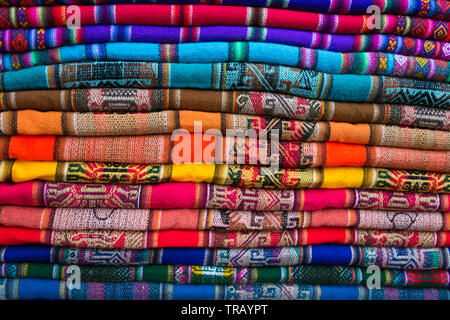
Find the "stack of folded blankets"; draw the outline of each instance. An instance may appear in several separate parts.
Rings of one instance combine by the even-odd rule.
[[[450,299],[450,290],[450,0],[293,0],[275,1],[249,0],[0,0],[0,131],[0,299]],[[367,14],[374,5],[381,14]]]

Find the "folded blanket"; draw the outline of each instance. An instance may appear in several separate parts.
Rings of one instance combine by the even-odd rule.
[[[235,62],[210,64],[159,63],[139,62],[98,62],[70,63],[35,67],[21,70],[1,73],[0,89],[4,91],[16,91],[38,89],[56,89],[84,87],[121,87],[144,88],[182,88],[267,91],[292,94],[308,98],[342,101],[365,102],[377,102],[403,104],[416,104],[428,106],[440,106],[443,102],[450,103],[450,84],[446,83],[380,76],[332,74],[289,67]]]
[[[206,231],[182,230],[148,231],[94,230],[46,230],[6,227],[0,227],[0,245],[5,246],[32,243],[38,243],[56,246],[64,246],[111,249],[138,249],[176,247],[225,248],[253,248],[297,246],[328,243],[347,244],[361,246],[390,247],[450,247],[450,232],[443,231],[437,232],[405,231],[340,228],[319,228],[295,229],[278,232],[274,231],[259,231],[243,232],[210,230]]]
[[[11,205],[59,208],[99,208],[144,209],[217,209],[263,211],[306,210],[318,210],[328,208],[348,208],[378,210],[415,211],[432,212],[450,212],[450,194],[440,194],[408,193],[368,190],[346,189],[320,189],[276,190],[241,188],[208,184],[186,183],[167,183],[152,185],[77,184],[33,181],[15,184],[0,183],[0,205]]]
[[[277,117],[296,120],[350,122],[363,123],[379,123],[450,131],[450,110],[437,109],[424,107],[389,104],[338,102],[319,100],[312,100],[294,96],[267,92],[225,91],[180,89],[154,90],[119,88],[93,88],[89,89],[61,90],[46,90],[7,92],[0,93],[0,110],[17,110],[27,109],[45,111],[53,110],[58,111],[94,112],[121,113],[113,115],[129,123],[136,117],[143,116],[134,113],[156,112],[161,110],[170,109],[174,110],[181,109],[197,111],[220,112]],[[450,104],[446,102],[438,107],[450,108]],[[11,119],[18,123],[18,119],[14,120],[16,114],[12,113]],[[106,119],[109,115],[95,115]],[[40,120],[46,121],[46,118]]]
[[[405,35],[421,38],[449,41],[450,37],[448,33],[449,23],[445,21],[435,20],[420,17],[400,16],[385,14],[380,15],[380,28],[374,28],[370,22],[370,15],[350,15],[326,14],[270,8],[264,8],[237,6],[205,5],[201,4],[187,5],[135,4],[110,5],[80,6],[80,25],[109,24],[125,25],[130,24],[155,25],[187,26],[222,25],[241,25],[295,29],[342,34],[375,33]],[[16,28],[66,26],[73,13],[68,6],[55,6],[48,7],[0,7],[0,28]]]
[[[271,133],[276,134],[279,140],[321,142],[328,141],[357,144],[386,146],[417,149],[438,150],[450,150],[450,132],[376,124],[355,124],[347,122],[326,122],[285,120],[277,118],[252,116],[221,113],[212,113],[186,110],[178,111],[164,111],[148,113],[132,113],[120,114],[57,112],[52,111],[42,112],[31,110],[9,111],[0,112],[0,130],[3,135],[55,135],[78,136],[111,136],[130,135],[171,134],[174,130],[181,129],[190,132],[202,133],[212,129],[219,130],[223,135],[227,135],[227,130],[243,130],[252,129],[257,134],[270,136]]]
[[[18,227],[34,229],[69,230],[106,230],[153,231],[177,229],[182,230],[211,230],[246,231],[277,231],[300,228],[323,227],[354,227],[358,229],[377,229],[423,231],[450,231],[450,213],[413,212],[343,209],[328,209],[312,211],[247,211],[204,209],[151,209],[118,209],[88,208],[84,209],[68,208],[44,208],[17,206],[1,206],[0,211],[0,225],[11,227]]]
[[[17,70],[34,66],[72,62],[105,60],[163,62],[200,63],[242,62],[262,63],[289,66],[337,74],[355,74],[388,75],[444,82],[450,82],[450,65],[447,61],[392,54],[374,52],[354,53],[341,53],[272,43],[256,42],[213,42],[170,44],[113,42],[113,43],[68,46],[47,50],[34,51],[20,54],[0,54],[0,72]]]
[[[449,289],[430,288],[422,289],[385,287],[378,289],[372,289],[362,286],[322,286],[291,284],[280,284],[276,283],[245,285],[193,285],[140,282],[114,283],[80,282],[80,288],[68,287],[66,281],[35,279],[12,279],[0,278],[0,297],[9,300],[23,299],[64,300],[179,300],[185,299],[190,300],[426,300],[450,300],[450,293]]]
[[[125,41],[138,42],[168,43],[189,42],[228,41],[261,41],[286,44],[338,52],[364,52],[368,51],[397,53],[407,55],[419,56],[444,60],[450,60],[450,43],[432,40],[391,35],[340,35],[298,30],[274,28],[238,26],[173,27],[165,26],[145,26],[133,25],[123,26],[117,25],[97,26],[93,25],[72,29],[63,27],[31,29],[0,29],[0,52],[21,52],[35,50],[40,50],[67,45]]]
[[[187,133],[188,134],[162,135],[106,137],[35,136],[0,136],[0,160],[13,159],[31,161],[53,161],[113,162],[129,164],[194,163],[206,162],[213,163],[268,165],[285,168],[338,167],[342,166],[365,167],[374,167],[428,171],[450,172],[450,152],[369,146],[331,142],[323,143],[282,141],[280,143],[255,137],[235,136],[227,137]]]
[[[229,267],[250,267],[287,266],[316,264],[317,265],[331,265],[368,267],[374,265],[385,268],[412,270],[434,270],[438,269],[449,270],[450,266],[450,253],[449,248],[407,248],[369,247],[327,244],[298,247],[256,248],[229,249],[225,248],[210,249],[190,248],[173,248],[138,250],[115,250],[62,247],[54,247],[38,245],[23,245],[4,247],[0,247],[0,261],[9,263],[24,262],[52,263],[74,265],[99,265],[112,266],[166,264],[184,264]]]
[[[276,189],[292,189],[315,188],[328,189],[345,188],[402,191],[426,193],[450,193],[450,174],[404,170],[396,170],[362,167],[332,167],[301,169],[281,169],[266,167],[242,165],[213,164],[134,165],[107,163],[53,162],[36,161],[32,162],[24,161],[0,161],[0,181],[22,182],[35,180],[86,183],[153,184],[167,182],[203,182],[236,187],[249,188]]]
[[[315,0],[312,4],[310,0],[292,0],[285,2],[269,2],[258,0],[221,0],[219,4],[226,5],[249,5],[259,7],[269,7],[284,8],[316,12],[335,13],[366,14],[368,6],[377,5],[380,9],[382,13],[394,13],[404,15],[414,15],[448,21],[450,18],[450,4],[445,0],[430,0],[425,3],[419,0],[409,0],[407,5],[399,5],[398,0],[360,0],[348,2],[340,0]],[[80,4],[97,4],[120,3],[134,3],[134,0],[116,0],[112,1],[108,0],[53,0],[51,4],[63,4],[67,5]],[[182,4],[186,3],[193,4],[216,4],[218,1],[207,0],[139,0],[139,3]],[[34,6],[47,5],[48,1],[42,0],[2,0],[1,4],[4,6]]]
[[[139,281],[184,284],[245,284],[268,283],[289,283],[323,285],[364,285],[370,283],[374,273],[370,269],[358,267],[324,266],[316,265],[303,265],[284,267],[258,267],[240,268],[205,266],[179,265],[153,265],[149,266],[83,266],[79,267],[81,282],[132,282]],[[449,286],[450,276],[449,272],[444,270],[419,271],[405,270],[381,269],[379,275],[379,282],[380,286],[428,288],[435,287],[445,288]],[[34,278],[58,280],[69,280],[73,275],[73,266],[52,264],[23,263],[11,264],[0,264],[0,277],[12,279],[25,278]]]

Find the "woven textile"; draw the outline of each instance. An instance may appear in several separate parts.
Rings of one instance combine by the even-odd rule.
[[[450,18],[450,4],[445,0],[432,0],[428,1],[416,0],[362,0],[349,2],[340,0],[324,0],[316,1],[312,4],[309,0],[295,0],[276,2],[269,2],[258,0],[176,0],[139,0],[139,3],[150,3],[173,4],[180,3],[201,4],[248,5],[260,7],[271,7],[310,11],[317,12],[361,14],[365,14],[369,6],[373,5],[377,5],[382,13],[393,13],[405,15],[414,15],[448,21]],[[4,6],[35,6],[53,4],[105,4],[112,3],[133,3],[137,1],[125,0],[116,0],[112,1],[108,0],[1,0],[0,4]]]
[[[0,224],[9,227],[19,227],[35,229],[70,230],[104,230],[154,231],[175,229],[190,230],[210,230],[208,229],[235,231],[259,231],[263,230],[278,231],[300,228],[323,227],[353,227],[361,229],[382,229],[422,231],[450,231],[450,213],[436,213],[343,209],[329,209],[313,211],[247,211],[203,209],[198,210],[192,209],[152,210],[140,209],[106,209],[98,208],[86,209],[64,208],[42,208],[11,206],[2,206],[0,210]]]
[[[418,211],[429,212],[450,212],[450,194],[440,194],[408,193],[370,190],[344,189],[331,189],[269,190],[263,189],[241,188],[208,184],[184,183],[167,183],[152,185],[77,184],[35,181],[15,184],[0,184],[0,205],[32,206],[58,208],[87,208],[156,209],[170,209],[187,208],[262,211],[307,210],[318,210],[328,208],[349,208],[373,210]],[[167,197],[174,194],[178,197]]]
[[[126,26],[113,25],[109,26],[84,26],[74,29],[60,27],[44,29],[10,29],[0,30],[0,52],[21,52],[35,50],[39,50],[67,45],[125,41],[138,42],[172,43],[185,42],[234,41],[258,41],[279,43],[339,52],[364,52],[369,51],[394,53],[446,60],[450,60],[450,43],[423,39],[390,35],[340,35],[288,29],[258,27],[228,26],[180,27],[141,26],[131,25]]]
[[[132,62],[100,62],[71,63],[36,67],[15,71],[1,73],[0,89],[7,91],[17,91],[35,89],[44,89],[88,87],[122,87],[145,88],[177,88],[251,90],[286,93],[304,97],[339,101],[396,103],[401,104],[418,104],[426,102],[426,106],[436,106],[450,99],[450,84],[446,83],[380,76],[332,74],[290,67],[234,62],[229,63],[201,64]]]
[[[66,300],[339,300],[450,300],[450,0],[5,0],[0,0],[0,300],[43,299]],[[69,286],[76,269],[76,287]]]
[[[104,25],[119,24],[143,24],[179,26],[226,25],[241,25],[295,29],[342,34],[375,33],[405,35],[421,38],[448,41],[450,37],[448,32],[449,22],[418,17],[385,15],[380,16],[380,28],[373,28],[370,22],[370,15],[349,15],[325,14],[269,8],[262,9],[253,7],[235,6],[205,5],[120,4],[114,5],[80,6],[80,25],[100,24]],[[17,28],[66,26],[71,14],[69,6],[54,6],[50,7],[0,7],[0,28]]]
[[[278,284],[274,283],[247,285],[189,285],[143,282],[113,283],[85,282],[80,283],[80,288],[69,289],[65,281],[37,279],[10,279],[0,278],[0,298],[8,300],[22,299],[83,300],[130,300],[177,300],[181,299],[196,300],[342,300],[425,300],[450,300],[450,293],[448,289],[429,288],[425,289],[401,288],[384,287],[379,289],[369,289],[363,286],[321,286],[290,284]]]
[[[145,250],[114,250],[24,245],[5,247],[0,247],[0,261],[9,263],[26,262],[51,263],[74,265],[107,265],[112,266],[162,264],[171,264],[212,265],[224,267],[250,267],[307,265],[311,264],[322,265],[360,266],[365,267],[376,265],[382,268],[413,270],[434,270],[439,269],[448,270],[450,266],[450,255],[449,248],[405,248],[369,247],[327,244],[298,247],[259,248],[229,249],[225,248],[211,249],[189,248],[179,249],[172,248]]]
[[[450,193],[450,174],[427,172],[360,167],[333,167],[302,169],[278,169],[266,167],[239,165],[191,164],[159,165],[133,165],[106,163],[54,162],[5,161],[0,163],[0,181],[22,182],[36,180],[78,183],[94,183],[153,184],[165,182],[205,182],[214,184],[247,188],[282,189],[321,188],[325,189],[346,188],[438,193]]]
[[[101,60],[114,60],[131,61],[135,60],[153,62],[209,63],[230,62],[248,62],[290,66],[330,73],[388,75],[445,82],[450,82],[450,64],[445,61],[416,57],[374,52],[356,53],[341,53],[290,46],[279,44],[259,42],[209,42],[201,43],[169,44],[133,43],[111,43],[69,46],[43,51],[34,51],[21,54],[0,54],[0,72],[17,70],[40,65]]]
[[[331,243],[383,247],[445,247],[450,246],[450,232],[429,232],[382,230],[343,228],[320,228],[296,229],[278,232],[274,231],[253,231],[249,232],[176,230],[158,231],[85,230],[46,230],[4,227],[0,227],[0,245],[13,245],[31,243],[39,243],[57,246],[63,246],[114,249],[137,249],[175,247],[226,248],[254,248],[296,246],[315,244]]]
[[[329,142],[325,143],[281,141],[280,143],[254,137],[196,135],[182,134],[167,135],[105,137],[31,136],[0,136],[0,160],[13,159],[31,161],[66,161],[109,162],[143,164],[208,162],[213,163],[228,163],[272,165],[287,168],[336,167],[342,166],[367,167],[375,167],[429,171],[449,172],[450,164],[450,151],[438,151],[369,146]]]
[[[337,102],[318,100],[312,100],[294,96],[264,92],[222,91],[181,89],[152,90],[119,88],[93,89],[24,91],[0,93],[0,110],[29,109],[44,111],[52,110],[57,111],[96,112],[121,113],[114,116],[125,119],[134,118],[136,113],[155,112],[168,109],[176,110],[182,108],[187,110],[231,113],[266,116],[313,121],[328,121],[366,123],[381,123],[450,131],[450,111],[446,110],[402,105]],[[448,102],[439,107],[449,108]],[[128,125],[130,120],[126,120]]]
[[[310,265],[283,267],[245,268],[239,268],[204,266],[170,265],[165,266],[154,265],[150,266],[124,266],[120,267],[88,266],[79,267],[81,281],[106,282],[129,282],[140,281],[185,284],[242,284],[265,283],[291,283],[319,285],[366,285],[373,273],[365,268],[355,267],[328,266]],[[427,271],[397,270],[384,269],[380,271],[380,285],[396,287],[421,287],[425,288],[435,287],[448,288],[450,281],[450,274],[445,270]],[[1,277],[12,279],[17,278],[34,278],[60,280],[69,280],[73,274],[67,265],[26,263],[19,264],[0,264],[0,273]]]
[[[177,129],[182,129],[192,132],[203,132],[213,129],[217,129],[225,135],[229,129],[240,130],[253,129],[256,134],[276,134],[281,140],[298,141],[329,141],[369,145],[393,146],[404,148],[439,150],[450,150],[450,133],[445,131],[429,130],[377,124],[357,124],[337,122],[308,122],[267,117],[248,116],[223,113],[211,113],[185,110],[179,111],[166,111],[147,113],[105,114],[99,113],[82,113],[23,110],[0,112],[0,131],[6,135],[45,135],[100,136],[166,134],[170,134]]]
[[[450,0],[0,0],[0,300],[450,300]]]

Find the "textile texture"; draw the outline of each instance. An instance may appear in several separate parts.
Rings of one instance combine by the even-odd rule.
[[[143,24],[181,26],[226,25],[269,27],[307,30],[324,33],[328,32],[342,34],[375,33],[403,35],[408,35],[413,37],[446,41],[450,41],[450,36],[448,32],[449,22],[419,17],[407,16],[400,16],[385,14],[380,16],[380,28],[372,28],[368,21],[371,15],[353,15],[325,14],[270,8],[261,8],[239,6],[201,5],[127,4],[112,5],[80,6],[80,25],[88,25],[95,24],[106,25]],[[60,26],[67,26],[67,18],[71,12],[68,6],[61,6],[56,5],[49,7],[0,7],[0,28],[28,28]]]
[[[0,300],[450,300],[450,0],[0,0]]]
[[[283,189],[321,188],[325,189],[346,188],[386,190],[415,192],[450,193],[450,174],[402,170],[393,170],[382,168],[354,167],[334,167],[299,169],[279,169],[267,167],[241,165],[211,164],[140,165],[134,165],[103,163],[99,163],[24,161],[8,162],[0,162],[0,182],[8,181],[19,182],[38,180],[77,183],[110,183],[133,184],[153,184],[165,182],[204,182],[213,184],[246,188]]]
[[[232,62],[228,63],[200,64],[132,62],[107,62],[99,61],[61,64],[35,67],[1,74],[0,88],[4,91],[16,91],[36,89],[56,89],[94,87],[170,88],[245,90],[267,91],[290,94],[307,98],[342,101],[391,103],[400,104],[416,104],[428,106],[437,106],[443,102],[450,103],[450,84],[446,83],[380,76],[340,74],[332,74],[298,68],[270,65]]]
[[[224,41],[247,41],[270,42],[326,50],[336,52],[375,52],[396,53],[411,56],[418,56],[450,61],[450,43],[420,38],[378,34],[360,35],[344,35],[330,34],[300,30],[251,26],[213,26],[191,27],[150,26],[128,25],[94,26],[82,26],[76,29],[63,27],[31,29],[0,29],[0,52],[22,52],[34,50],[40,50],[67,45],[112,42],[139,42],[162,43],[197,42]]]
[[[0,205],[11,205],[62,208],[109,208],[132,209],[217,209],[261,211],[308,210],[317,210],[329,208],[351,208],[360,209],[435,212],[450,212],[450,194],[411,193],[369,190],[345,189],[329,189],[272,190],[248,188],[241,188],[208,184],[186,183],[165,183],[154,185],[75,184],[51,182],[41,182],[35,181],[15,184],[0,183]],[[177,194],[177,197],[168,197],[169,194]]]
[[[291,283],[321,285],[364,285],[369,280],[372,273],[365,268],[353,267],[309,265],[303,265],[287,267],[260,267],[240,268],[205,266],[171,265],[154,265],[150,266],[124,266],[120,267],[90,266],[80,266],[80,277],[81,281],[104,282],[132,282],[139,281],[184,284],[217,284],[221,285],[230,284],[277,283]],[[450,276],[448,272],[443,270],[421,271],[386,269],[382,269],[380,273],[380,282],[381,286],[400,287],[412,287],[425,288],[436,287],[445,288],[449,286]],[[19,278],[34,278],[60,280],[68,280],[72,275],[68,265],[27,263],[11,264],[0,264],[0,275],[4,278],[14,279]]]
[[[307,0],[295,0],[279,2],[269,2],[257,0],[219,0],[139,0],[139,3],[181,4],[185,3],[196,4],[212,4],[233,5],[237,4],[260,7],[268,7],[283,8],[316,12],[333,13],[365,14],[368,7],[372,5],[377,5],[382,13],[392,13],[404,15],[414,15],[447,21],[450,21],[450,6],[447,0],[432,0],[428,1],[414,0],[405,1],[391,0],[360,0],[356,2],[347,2],[332,0],[316,0],[313,4]],[[36,6],[52,4],[62,4],[66,5],[81,4],[107,4],[112,2],[109,0],[2,0],[0,3],[3,6],[15,6],[20,7],[25,6]],[[137,1],[127,0],[114,0],[114,3],[134,3]]]
[[[112,249],[139,249],[173,247],[227,248],[253,248],[299,246],[313,244],[331,243],[381,247],[443,247],[450,246],[450,232],[431,232],[380,230],[345,228],[318,228],[286,230],[281,232],[271,231],[255,231],[247,232],[217,231],[213,230],[207,231],[178,230],[156,231],[129,231],[107,230],[46,230],[4,227],[0,227],[0,245],[4,246],[31,243],[39,243],[57,246],[65,246]]]
[[[263,165],[277,166],[283,168],[304,168],[349,166],[358,167],[375,167],[397,169],[450,172],[450,151],[422,150],[372,146],[330,142],[322,143],[272,140],[271,136],[245,135],[236,135],[226,136],[206,134],[192,134],[180,132],[170,135],[82,137],[66,136],[0,136],[0,160],[46,161],[87,162],[110,162],[140,164],[157,164],[166,163],[187,164],[196,162]]]
[[[170,134],[175,130],[182,129],[186,131],[199,133],[214,130],[218,130],[225,135],[231,130],[245,130],[252,129],[256,134],[265,135],[270,138],[271,133],[275,133],[280,140],[321,142],[325,141],[419,149],[442,150],[450,150],[450,133],[445,131],[432,130],[377,124],[354,124],[346,122],[322,122],[287,120],[269,117],[248,116],[222,113],[211,113],[185,110],[177,111],[166,111],[147,113],[110,114],[94,113],[82,113],[23,110],[0,112],[0,131],[6,135],[43,135],[100,136],[133,135]]]
[[[421,212],[344,209],[328,209],[312,211],[259,211],[200,209],[116,209],[88,208],[84,209],[68,208],[44,208],[16,206],[1,206],[0,211],[0,224],[9,227],[19,227],[35,229],[70,230],[127,230],[131,231],[188,230],[211,230],[246,231],[260,231],[264,230],[277,231],[302,228],[323,227],[353,227],[361,229],[378,229],[424,231],[450,231],[450,215],[446,213]]]
[[[179,109],[208,112],[218,112],[265,116],[295,120],[348,122],[365,123],[379,123],[450,131],[450,110],[405,105],[340,102],[307,99],[290,95],[279,94],[267,92],[221,91],[181,89],[156,89],[152,90],[119,88],[93,88],[91,89],[57,90],[44,90],[9,92],[0,92],[0,110],[29,109],[39,111],[63,111],[116,113],[115,117],[128,118],[135,118],[135,114]],[[450,108],[446,102],[438,107],[445,108]]]
[[[201,63],[240,62],[265,63],[269,64],[290,66],[330,73],[388,75],[444,82],[450,82],[450,67],[447,61],[400,55],[374,52],[354,53],[342,53],[270,43],[258,42],[210,42],[174,44],[124,43],[111,43],[69,46],[43,51],[35,51],[19,54],[0,54],[0,72],[19,70],[40,65],[88,61],[105,60],[162,62]],[[268,56],[266,52],[274,53]]]
[[[226,267],[258,267],[308,265],[312,264],[319,265],[358,266],[365,267],[376,265],[381,268],[415,270],[449,270],[450,266],[449,248],[411,248],[371,247],[327,244],[325,245],[314,245],[299,247],[249,248],[232,249],[226,248],[209,249],[191,248],[173,248],[138,250],[116,250],[26,245],[0,247],[0,261],[8,263],[28,262],[76,265],[101,265],[105,266],[148,265],[158,265],[183,264]]]
[[[79,289],[74,288],[70,289],[65,285],[65,281],[38,279],[10,279],[0,278],[0,297],[9,300],[21,299],[90,300],[176,300],[180,299],[197,300],[338,300],[429,300],[450,300],[450,294],[448,289],[431,288],[421,289],[384,287],[380,289],[371,289],[361,286],[321,286],[290,284],[279,284],[275,283],[247,285],[185,285],[143,282],[114,283],[82,282]]]

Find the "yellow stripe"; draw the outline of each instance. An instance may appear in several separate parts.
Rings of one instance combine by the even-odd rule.
[[[195,164],[181,164],[173,165],[171,181],[178,182],[192,182],[190,181],[211,183],[213,179],[215,170],[215,164],[199,164],[193,163]]]
[[[322,169],[324,171],[322,188],[358,188],[361,186],[364,176],[364,172],[363,168],[355,167],[340,168],[338,167],[326,167]]]
[[[12,169],[11,176],[12,181],[18,183],[32,180],[36,180],[55,181],[56,167],[57,169],[57,162],[53,161],[15,161]]]

